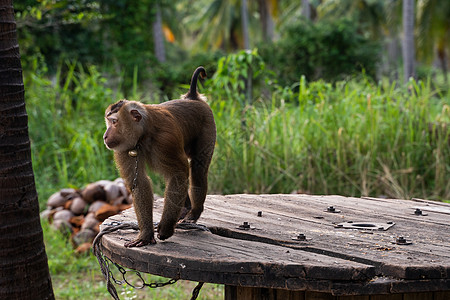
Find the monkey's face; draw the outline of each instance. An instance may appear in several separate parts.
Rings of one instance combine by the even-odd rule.
[[[110,150],[122,152],[123,151],[128,151],[135,148],[139,139],[143,133],[142,118],[141,114],[130,105],[126,105],[130,102],[119,101],[118,103],[109,106],[105,113],[106,130],[103,136],[105,146]]]
[[[105,146],[110,150],[114,150],[116,148],[121,144],[122,144],[121,138],[123,135],[121,127],[119,122],[117,113],[113,113],[115,114],[111,114],[105,118],[106,126],[107,128],[103,136]]]

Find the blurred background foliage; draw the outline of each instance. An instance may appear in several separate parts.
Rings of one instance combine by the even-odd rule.
[[[385,76],[395,80],[401,78],[402,0],[314,0],[292,1],[260,0],[205,0],[193,1],[143,0],[139,1],[119,0],[19,0],[14,2],[24,68],[28,69],[36,61],[53,75],[64,60],[77,61],[84,66],[95,64],[112,79],[121,80],[119,87],[126,96],[131,92],[134,76],[138,76],[140,85],[153,94],[157,94],[165,98],[171,98],[177,85],[188,81],[193,68],[199,64],[205,65],[212,74],[215,70],[213,66],[220,56],[241,49],[260,48],[260,53],[268,68],[273,71],[282,84],[291,84],[297,81],[300,75],[305,75],[307,80],[323,79],[329,81],[341,80],[363,71],[367,75],[378,80]],[[421,79],[441,71],[448,85],[447,71],[450,42],[450,2],[445,0],[416,0],[414,9],[417,74]],[[113,85],[117,89],[116,81],[110,80]]]
[[[209,78],[198,86],[209,98],[218,124],[219,137],[211,172],[210,191],[217,193],[262,192],[299,192],[400,197],[450,198],[450,155],[448,146],[450,109],[448,71],[450,43],[450,0],[304,0],[300,1],[252,0],[144,0],[140,1],[118,0],[18,0],[14,2],[26,86],[35,171],[42,203],[55,187],[81,186],[91,181],[118,176],[112,161],[112,155],[102,145],[103,111],[108,104],[123,97],[154,103],[176,98],[186,90],[193,71],[199,65],[205,66]],[[415,54],[412,62],[403,60],[402,48],[405,34],[402,23],[405,13],[402,9],[406,3],[412,3],[414,23],[413,35]],[[402,65],[415,64],[414,73],[405,76]],[[164,188],[160,180],[154,180],[159,192]]]

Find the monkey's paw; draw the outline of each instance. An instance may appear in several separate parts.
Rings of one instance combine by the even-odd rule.
[[[141,247],[150,244],[156,244],[156,241],[154,237],[149,238],[151,239],[146,239],[138,238],[135,240],[128,242],[127,242],[123,245],[127,248],[136,247]]]
[[[161,226],[161,223],[158,227],[158,235],[157,235],[160,240],[164,240],[170,237],[174,234],[175,228],[174,230],[174,226]]]
[[[196,213],[192,211],[191,211],[178,223],[196,223],[200,216],[201,212],[200,213]]]

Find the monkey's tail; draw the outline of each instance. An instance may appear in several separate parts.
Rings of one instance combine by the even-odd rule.
[[[182,97],[183,99],[190,100],[202,100],[203,98],[197,91],[197,81],[199,74],[201,78],[205,78],[206,76],[206,71],[204,67],[200,66],[194,72],[191,79],[191,83],[189,91],[184,95]]]

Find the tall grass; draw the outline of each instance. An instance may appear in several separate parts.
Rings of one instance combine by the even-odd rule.
[[[333,85],[320,81],[307,84],[303,77],[295,89],[278,88],[269,99],[261,99],[252,105],[242,107],[211,85],[209,89],[218,127],[218,141],[211,172],[211,189],[219,193],[288,193],[293,191],[320,194],[338,194],[352,196],[384,196],[407,199],[414,197],[437,199],[450,199],[450,95],[433,91],[430,82],[411,82],[405,87],[399,87],[394,83],[375,84],[363,78]]]
[[[117,176],[111,154],[102,144],[102,136],[104,128],[103,113],[106,106],[118,97],[112,89],[106,88],[106,81],[94,67],[85,70],[74,62],[62,66],[54,78],[49,79],[44,76],[39,76],[37,71],[26,73],[24,79],[26,91],[26,101],[29,118],[30,135],[32,143],[32,157],[38,192],[42,203],[53,192],[62,187],[80,187],[86,183],[100,178],[111,179]]]

